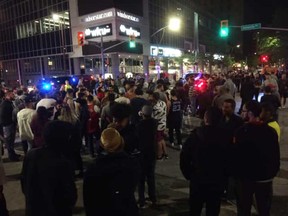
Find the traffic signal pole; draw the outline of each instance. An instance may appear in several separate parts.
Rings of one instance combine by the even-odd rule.
[[[103,37],[101,33],[101,39],[100,46],[98,42],[90,41],[88,41],[88,45],[92,45],[98,47],[100,49],[101,53],[101,66],[102,74],[104,77],[105,72],[104,59],[105,56],[104,55],[106,51],[122,44],[127,42],[128,41],[123,41],[106,48],[104,48]]]

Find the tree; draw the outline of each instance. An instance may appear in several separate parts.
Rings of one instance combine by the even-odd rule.
[[[288,56],[288,33],[283,31],[262,31],[261,33],[257,35],[258,39],[257,40],[258,54],[260,55],[265,54],[269,55],[270,61],[270,63],[281,63],[287,60]],[[275,10],[275,11],[272,23],[272,27],[277,28],[288,28],[287,12],[288,8],[286,7],[280,7]]]

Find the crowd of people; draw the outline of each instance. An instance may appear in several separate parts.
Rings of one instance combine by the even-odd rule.
[[[156,161],[169,159],[166,143],[181,150],[180,161],[180,168],[185,178],[190,181],[190,215],[201,215],[203,204],[206,203],[206,215],[219,215],[223,195],[229,200],[237,200],[238,215],[242,216],[250,215],[254,193],[259,215],[269,215],[272,198],[272,182],[279,169],[280,163],[279,143],[280,139],[280,128],[277,122],[278,108],[284,108],[288,94],[288,81],[285,74],[278,78],[272,74],[258,75],[231,72],[224,75],[192,76],[179,80],[172,86],[167,78],[147,83],[144,79],[96,80],[92,88],[84,86],[80,81],[75,89],[67,81],[59,90],[51,92],[42,92],[36,89],[29,92],[25,86],[13,89],[3,87],[0,93],[0,123],[1,127],[0,140],[7,150],[9,161],[23,160],[21,179],[22,191],[25,195],[27,216],[53,215],[58,216],[72,215],[73,208],[77,199],[77,192],[74,180],[83,177],[84,206],[87,216],[104,215],[135,216],[139,215],[138,209],[157,205],[155,177]],[[183,117],[192,115],[203,119],[203,126],[193,130],[187,140],[183,143],[181,134]],[[0,163],[0,215],[8,216],[3,190],[5,173]],[[24,156],[17,154],[14,148],[15,137],[18,131],[21,140]],[[82,164],[82,156],[88,152],[94,163],[86,167]],[[235,97],[238,91],[242,100],[239,115],[235,114],[236,105]],[[145,198],[145,182],[147,182],[149,198]],[[259,91],[264,91],[264,95],[259,102]],[[138,202],[133,194],[138,187]]]

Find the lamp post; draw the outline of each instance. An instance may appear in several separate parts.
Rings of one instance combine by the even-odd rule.
[[[165,26],[161,28],[154,32],[151,36],[151,38],[153,37],[160,32],[163,31],[163,33],[160,40],[158,41],[157,48],[157,79],[160,79],[160,73],[161,67],[160,69],[159,52],[159,46],[161,43],[163,39],[165,32],[165,31],[167,28],[171,31],[172,31],[176,32],[180,30],[181,25],[181,21],[180,18],[176,17],[171,17],[169,20],[168,25]]]
[[[63,53],[63,69],[65,74],[66,72],[66,51],[64,38],[63,25],[64,24],[65,26],[65,22],[64,17],[62,21],[61,20],[60,16],[57,14],[52,14],[52,20],[53,18],[54,22],[58,22],[59,24],[61,35],[61,46]]]

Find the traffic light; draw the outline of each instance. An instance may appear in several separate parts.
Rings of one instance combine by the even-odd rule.
[[[269,59],[268,55],[261,55],[260,57],[260,61],[263,63],[267,63],[269,60]]]
[[[131,48],[135,48],[136,46],[135,36],[134,35],[130,35],[129,38],[129,47]]]
[[[83,46],[84,44],[84,33],[82,32],[78,32],[78,44],[79,46]]]
[[[224,38],[228,37],[229,33],[229,29],[228,20],[222,20],[221,23],[220,33],[220,37]]]

